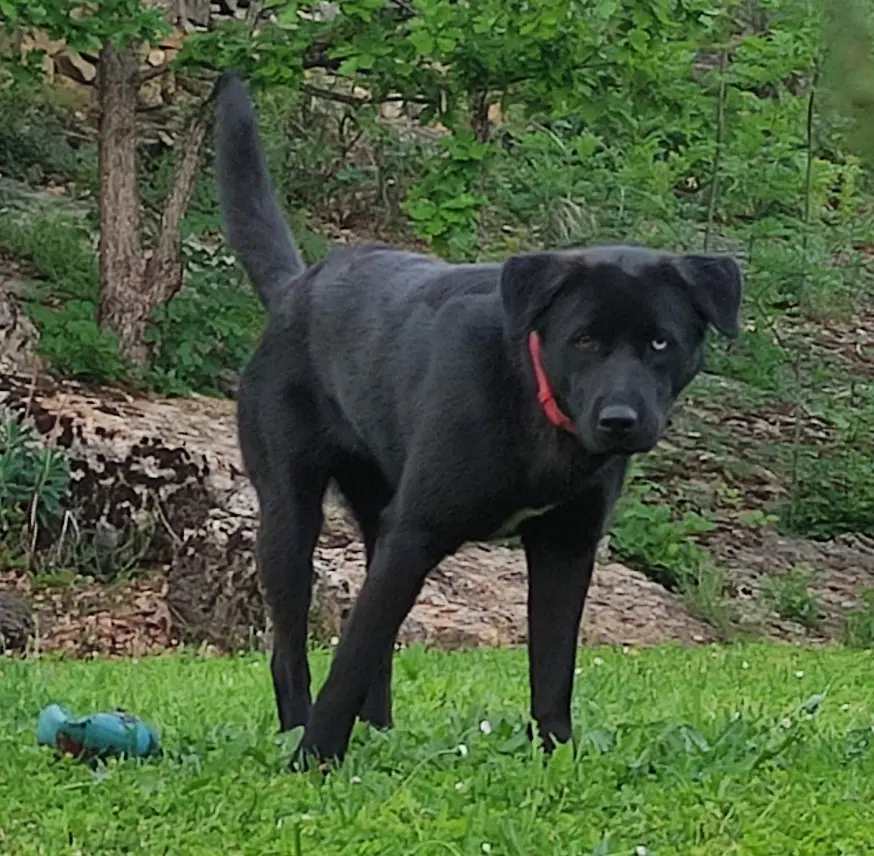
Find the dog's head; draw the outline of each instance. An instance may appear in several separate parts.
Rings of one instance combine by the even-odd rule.
[[[535,253],[513,256],[503,265],[500,290],[509,327],[516,341],[524,342],[533,331],[543,349],[539,358],[558,405],[573,422],[573,429],[586,449],[596,454],[646,452],[656,444],[666,424],[673,400],[701,369],[708,325],[729,337],[737,337],[742,286],[740,268],[730,256],[674,255],[636,247],[608,246],[576,251]]]

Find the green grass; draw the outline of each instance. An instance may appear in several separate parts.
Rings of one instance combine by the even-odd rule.
[[[397,730],[383,735],[357,725],[348,762],[326,780],[282,772],[289,745],[278,745],[267,665],[263,657],[217,659],[171,656],[134,662],[4,662],[0,668],[0,852],[7,854],[302,854],[326,856],[333,854],[509,854],[513,856],[595,854],[869,854],[874,841],[871,658],[867,653],[757,645],[722,648],[584,651],[575,696],[580,752],[559,751],[548,764],[523,740],[526,700],[525,659],[521,651],[440,654],[413,649],[400,655],[395,678]],[[161,726],[167,754],[160,762],[112,764],[95,772],[70,760],[58,760],[35,746],[34,727],[40,707],[56,699],[83,713],[121,704]],[[323,676],[327,656],[316,656],[316,675]]]

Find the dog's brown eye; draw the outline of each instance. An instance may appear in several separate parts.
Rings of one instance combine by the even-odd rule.
[[[657,338],[652,340],[650,344],[653,350],[657,352],[662,352],[666,350],[668,346],[668,341],[664,339]]]
[[[599,343],[591,336],[585,334],[578,337],[575,341],[574,345],[577,350],[585,353],[589,353],[597,349]]]

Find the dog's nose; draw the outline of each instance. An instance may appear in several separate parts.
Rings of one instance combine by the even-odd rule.
[[[622,404],[606,405],[600,412],[598,418],[598,429],[603,432],[615,435],[619,435],[627,433],[635,427],[638,421],[638,413],[632,406]]]

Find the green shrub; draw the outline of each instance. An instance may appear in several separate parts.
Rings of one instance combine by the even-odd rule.
[[[46,447],[41,438],[12,418],[5,418],[0,421],[0,540],[5,540],[17,530],[26,525],[49,526],[56,522],[62,511],[68,492],[70,475],[68,459],[62,452]]]

